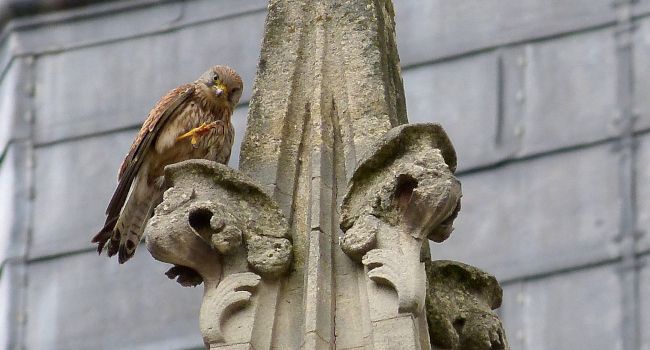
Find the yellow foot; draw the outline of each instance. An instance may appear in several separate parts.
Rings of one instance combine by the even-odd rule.
[[[212,129],[216,127],[217,121],[209,123],[204,123],[197,127],[192,129],[184,134],[177,137],[175,141],[180,141],[187,138],[191,138],[190,142],[193,147],[197,147],[198,138],[208,133]]]

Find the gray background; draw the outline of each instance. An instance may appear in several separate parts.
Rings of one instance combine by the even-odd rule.
[[[449,240],[432,248],[434,258],[452,258],[475,265],[495,274],[505,288],[501,312],[512,349],[595,349],[650,350],[650,202],[650,0],[396,0],[398,38],[410,122],[438,121],[446,128],[457,148],[464,198],[456,229]],[[57,349],[189,349],[202,347],[197,321],[201,289],[183,289],[164,277],[165,265],[154,262],[143,249],[126,266],[97,256],[88,240],[103,224],[105,206],[114,188],[117,168],[148,110],[162,94],[182,82],[193,80],[215,62],[232,65],[242,74],[247,89],[236,112],[237,141],[241,142],[266,10],[265,0],[198,0],[176,1],[133,0],[102,3],[54,12],[44,5],[0,25],[0,348]],[[0,0],[1,21],[14,15],[7,12],[18,0]],[[237,167],[238,143],[230,165]]]

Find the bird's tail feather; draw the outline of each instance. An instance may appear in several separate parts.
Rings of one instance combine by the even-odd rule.
[[[154,203],[151,199],[138,200],[135,196],[130,196],[116,224],[109,246],[109,255],[114,255],[117,249],[118,260],[121,265],[133,256],[142,236],[144,232],[145,226],[150,216]],[[112,244],[113,251],[110,250]]]
[[[97,243],[97,251],[100,255],[104,248],[104,247],[109,240],[113,234],[113,230],[117,221],[118,217],[108,218],[105,223],[104,227],[101,229],[99,233],[94,236],[91,242],[93,243]]]
[[[98,244],[97,249],[99,255],[105,249],[109,258],[117,254],[119,263],[124,263],[133,256],[143,234],[147,221],[151,217],[154,208],[160,201],[157,195],[144,198],[138,198],[133,192],[128,198],[118,217],[107,219],[105,225],[100,231],[91,241]]]

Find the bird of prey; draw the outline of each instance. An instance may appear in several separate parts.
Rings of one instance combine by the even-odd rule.
[[[106,211],[107,218],[104,226],[92,240],[96,244],[99,255],[105,247],[109,257],[117,254],[120,265],[132,257],[143,234],[146,223],[151,216],[154,208],[161,201],[163,172],[165,166],[171,164],[190,159],[209,159],[226,165],[230,157],[234,134],[231,118],[233,111],[241,96],[243,85],[241,78],[232,68],[225,66],[214,66],[207,71],[197,80],[192,83],[182,85],[172,90],[162,97],[149,114],[123,162],[118,172],[118,184]]]

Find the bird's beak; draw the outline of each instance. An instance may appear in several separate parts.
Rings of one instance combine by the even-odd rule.
[[[219,97],[220,97],[225,93],[227,92],[226,86],[222,84],[219,84],[214,86],[216,96]]]

